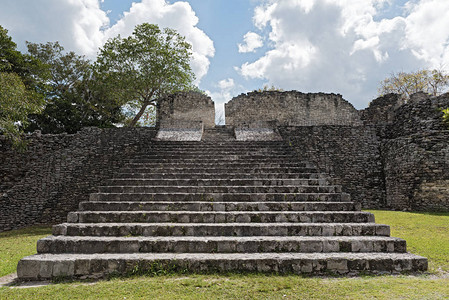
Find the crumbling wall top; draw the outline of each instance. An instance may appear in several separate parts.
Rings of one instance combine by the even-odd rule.
[[[174,94],[168,95],[166,97],[159,99],[157,107],[157,125],[168,124],[166,121],[171,121],[171,123],[175,120],[179,120],[185,123],[189,121],[195,122],[202,121],[205,128],[211,128],[215,126],[215,108],[214,103],[210,97],[204,94],[197,92],[179,92]]]
[[[394,120],[395,114],[395,110],[405,103],[400,94],[398,94],[391,93],[377,98],[370,102],[369,106],[365,109],[360,111],[361,118],[365,123],[375,125],[382,125],[391,124]]]
[[[339,94],[315,93],[303,93],[296,91],[281,92],[279,91],[265,91],[263,92],[252,92],[234,97],[230,102],[225,105],[226,117],[226,124],[232,126],[241,126],[245,124],[263,121],[266,122],[275,121],[279,125],[303,126],[324,125],[360,125],[362,124],[357,110]]]

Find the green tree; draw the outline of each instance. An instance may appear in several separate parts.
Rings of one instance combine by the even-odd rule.
[[[27,115],[31,113],[37,113],[42,109],[43,103],[42,89],[43,85],[36,75],[42,71],[42,64],[37,60],[28,55],[23,54],[17,50],[17,46],[9,35],[7,30],[0,26],[0,133],[7,136],[16,146],[23,145],[22,140],[23,127],[27,125]]]
[[[28,51],[34,59],[38,59],[44,66],[40,75],[42,80],[46,82],[45,97],[47,102],[44,110],[39,114],[33,114],[29,116],[28,132],[38,129],[46,133],[73,133],[86,126],[111,127],[115,123],[120,122],[123,118],[120,105],[105,98],[105,93],[102,85],[98,83],[94,75],[90,61],[74,52],[64,52],[64,48],[57,42],[53,43],[37,44],[27,42]]]
[[[26,89],[25,85],[17,74],[13,73],[0,72],[0,131],[10,139],[16,147],[21,144],[21,128],[27,125],[27,116],[32,113],[38,113],[42,108],[42,98],[36,97],[32,91]]]
[[[37,92],[34,96],[38,97],[42,91],[43,85],[41,80],[44,69],[42,63],[38,60],[27,54],[23,54],[16,49],[17,45],[13,42],[6,29],[0,26],[0,72],[13,73],[18,74],[25,85],[27,89]]]
[[[406,100],[413,94],[421,91],[429,94],[435,96],[439,95],[449,88],[449,75],[443,71],[434,69],[435,70],[419,70],[415,72],[407,73],[404,72],[394,73],[389,77],[383,80],[380,84],[378,92],[380,96],[391,93],[401,94]]]
[[[132,35],[126,38],[116,37],[108,40],[100,51],[95,65],[96,77],[103,83],[108,94],[108,98],[114,101],[118,101],[129,107],[131,111],[138,111],[127,125],[135,126],[146,111],[148,106],[155,106],[158,98],[164,95],[184,90],[189,90],[193,88],[194,75],[190,67],[191,47],[182,36],[172,29],[166,28],[162,30],[156,25],[145,23],[135,27]]]

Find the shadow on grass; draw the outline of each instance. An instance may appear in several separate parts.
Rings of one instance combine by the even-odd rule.
[[[398,210],[380,209],[367,209],[363,208],[362,211],[382,212],[394,212],[408,214],[415,214],[433,216],[445,216],[449,217],[449,212],[445,212],[429,211],[402,211]]]
[[[38,226],[28,227],[20,229],[15,229],[10,231],[0,232],[0,239],[2,238],[19,237],[23,237],[39,235],[51,234],[51,225],[40,225]]]
[[[418,214],[422,215],[437,216],[444,216],[449,217],[449,212],[431,212],[415,211],[411,211],[410,213]]]

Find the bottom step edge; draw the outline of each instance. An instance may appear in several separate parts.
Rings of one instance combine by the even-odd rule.
[[[232,253],[228,254],[196,253],[169,254],[165,253],[152,253],[147,254],[40,254],[26,257],[19,262],[17,270],[19,280],[26,281],[33,281],[65,278],[70,279],[98,278],[114,275],[121,276],[178,273],[265,273],[288,274],[321,275],[393,274],[426,272],[429,263],[426,258],[408,253],[254,253]]]

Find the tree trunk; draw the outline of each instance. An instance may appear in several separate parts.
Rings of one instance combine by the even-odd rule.
[[[135,116],[131,122],[130,121],[129,127],[135,127],[135,126],[138,121],[142,116],[145,111],[145,110],[149,104],[145,103],[143,103],[143,104],[136,116]]]

